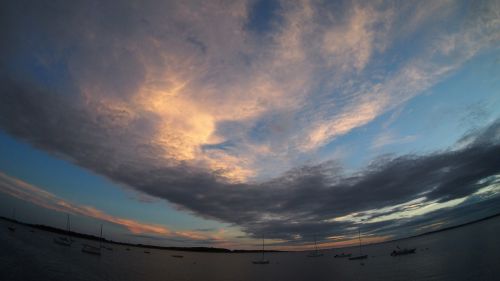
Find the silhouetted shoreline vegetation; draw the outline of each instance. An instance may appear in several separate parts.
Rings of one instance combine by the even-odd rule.
[[[127,243],[116,241],[104,238],[100,238],[97,236],[70,231],[65,230],[54,227],[38,224],[33,224],[22,222],[1,216],[0,219],[11,222],[45,231],[65,235],[91,240],[97,241],[101,240],[103,242],[119,245],[146,248],[151,249],[196,252],[226,253],[261,253],[263,250],[244,250],[238,249],[232,250],[223,248],[209,247],[184,247],[162,246],[158,246],[138,243],[140,244]],[[372,243],[375,244],[382,244],[411,238],[424,236],[432,234],[446,231],[458,228],[494,218],[500,216],[500,213],[476,220],[452,226],[439,229],[408,237],[386,241],[378,243]],[[288,252],[290,251],[269,250],[265,250],[265,252]]]

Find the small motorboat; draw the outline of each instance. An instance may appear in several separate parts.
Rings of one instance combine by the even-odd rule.
[[[368,257],[368,255],[357,255],[359,256],[349,257],[349,260],[358,260],[367,259]]]
[[[399,249],[399,246],[397,250],[393,250],[390,255],[393,256],[398,256],[402,255],[415,254],[416,252],[416,248],[412,248],[408,249],[409,248]]]
[[[144,250],[144,253],[149,254],[150,254],[150,251],[146,250]]]
[[[15,232],[16,228],[13,226],[9,226],[8,228],[11,232]]]
[[[172,257],[177,258],[183,258],[183,256],[181,255],[172,255]]]
[[[334,258],[344,258],[351,257],[352,254],[350,253],[342,253],[334,255]]]
[[[126,248],[126,251],[130,251],[130,248]]]

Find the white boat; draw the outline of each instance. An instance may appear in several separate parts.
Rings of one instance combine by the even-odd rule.
[[[69,236],[58,236],[59,237],[57,237],[53,239],[54,243],[64,246],[66,246],[70,247],[72,243],[73,242]],[[67,216],[67,225],[66,230],[68,234],[69,235],[70,231],[70,226],[69,213]]]
[[[357,256],[350,257],[349,260],[358,260],[367,259],[368,257],[368,255],[362,255],[361,250],[361,246],[360,231],[358,230],[359,247],[359,255]]]
[[[86,244],[84,244],[82,248],[82,252],[89,254],[100,256],[101,255],[102,233],[102,225],[101,223],[99,242],[99,246],[95,246]]]
[[[264,256],[265,255],[264,246],[264,237],[263,235],[262,242],[262,256],[260,260],[251,261],[253,262],[251,263],[258,265],[262,265],[269,264],[269,260],[266,260]]]
[[[311,253],[308,254],[307,257],[320,257],[324,256],[324,254],[318,251],[316,239],[316,236],[314,240],[315,244],[315,251]]]

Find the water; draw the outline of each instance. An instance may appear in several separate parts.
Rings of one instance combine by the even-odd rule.
[[[271,263],[267,265],[253,265],[250,261],[260,259],[260,254],[237,254],[181,252],[158,250],[150,250],[151,254],[145,254],[141,248],[130,247],[132,251],[126,251],[126,246],[110,245],[114,251],[103,250],[101,257],[81,253],[82,243],[96,244],[94,242],[76,238],[71,248],[58,245],[52,241],[56,234],[37,230],[32,234],[30,227],[18,226],[15,233],[11,233],[7,228],[8,223],[0,219],[0,280],[139,280],[191,280],[216,281],[285,280],[290,281],[301,280],[500,280],[500,217],[452,230],[402,241],[363,247],[363,252],[369,255],[369,259],[362,261],[352,261],[332,257],[340,250],[324,251],[325,257],[308,258],[304,252],[265,254]],[[389,254],[397,245],[404,247],[417,247],[417,254],[393,258]],[[177,254],[183,255],[185,258],[173,258]],[[356,255],[357,249],[351,250]]]

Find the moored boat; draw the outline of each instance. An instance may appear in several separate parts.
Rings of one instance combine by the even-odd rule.
[[[64,246],[66,246],[70,247],[73,241],[68,237],[66,236],[60,236],[53,239],[54,243]],[[69,235],[70,232],[70,224],[69,215],[67,215],[67,225],[66,230]]]
[[[101,223],[99,242],[99,246],[95,246],[86,244],[84,244],[81,251],[85,253],[94,255],[101,256],[102,240],[102,225]]]
[[[251,263],[258,265],[262,265],[269,264],[269,260],[266,260],[264,257],[265,253],[264,248],[264,237],[263,235],[262,242],[262,256],[260,260],[251,261],[253,262]]]
[[[9,227],[8,225],[8,230],[12,232],[15,232],[16,228],[14,225],[10,225]],[[16,221],[15,216],[15,212],[16,212],[15,208],[13,208],[12,221]]]
[[[402,255],[415,254],[416,252],[416,248],[412,248],[408,249],[409,248],[399,249],[399,246],[397,250],[393,250],[390,255],[393,256],[398,256]]]
[[[316,239],[315,237],[315,251],[311,253],[308,254],[307,257],[322,257],[324,254],[318,251]]]
[[[362,249],[362,247],[360,235],[360,230],[358,230],[359,249],[359,255],[353,257],[349,257],[349,260],[358,260],[367,259],[368,257],[368,255],[362,255],[361,247]],[[360,264],[363,265],[365,264]]]
[[[54,243],[65,246],[71,246],[72,242],[69,238],[61,236],[60,236],[58,237],[57,237],[53,239]]]
[[[367,259],[368,257],[368,255],[357,255],[359,256],[350,257],[349,260],[356,260]]]
[[[345,258],[350,257],[353,255],[350,253],[342,253],[334,255],[334,258]]]
[[[84,244],[82,248],[82,252],[89,254],[96,255],[100,256],[101,254],[101,248],[99,247],[94,246],[86,244]]]

